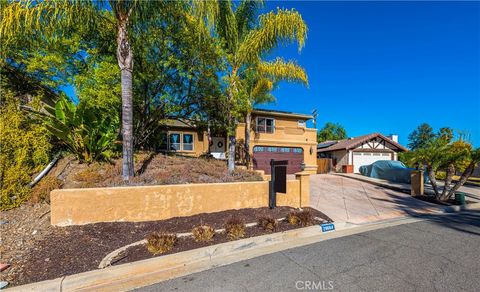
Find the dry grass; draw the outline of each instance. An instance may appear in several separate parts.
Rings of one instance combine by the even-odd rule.
[[[258,219],[258,226],[259,226],[263,229],[268,232],[273,232],[277,230],[278,224],[277,220],[271,216],[263,216]]]
[[[31,197],[31,201],[34,203],[45,202],[49,203],[50,201],[50,193],[52,190],[61,188],[62,185],[61,180],[58,179],[54,176],[46,176],[35,186],[33,187]]]
[[[293,211],[289,213],[286,218],[288,223],[291,225],[297,225],[299,222],[300,221],[298,215],[297,217],[297,212]]]
[[[166,155],[161,154],[153,155],[149,153],[140,153],[135,155],[136,176],[127,185],[155,185],[176,184],[199,183],[213,183],[243,181],[258,181],[262,180],[261,176],[256,172],[244,170],[237,170],[233,173],[229,175],[225,162],[220,160]],[[109,163],[93,163],[89,165],[76,163],[72,165],[64,175],[63,180],[64,188],[77,188],[100,187],[121,186],[125,185],[121,176],[122,163],[121,159],[113,160]]]
[[[192,233],[193,237],[196,242],[207,242],[212,241],[215,234],[215,229],[208,225],[199,225],[201,226],[194,227],[192,231]]]
[[[227,234],[227,238],[230,240],[236,240],[244,237],[245,235],[245,231],[246,227],[244,221],[236,217],[231,217],[231,218],[227,220],[224,227],[225,229],[225,233]]]
[[[163,232],[154,232],[147,237],[147,247],[148,251],[155,255],[165,253],[171,250],[174,246],[177,240],[177,238],[176,234]]]

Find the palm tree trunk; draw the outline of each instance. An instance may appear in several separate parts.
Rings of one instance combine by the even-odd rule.
[[[471,162],[468,166],[463,173],[460,178],[454,186],[455,187],[451,188],[447,195],[445,200],[447,200],[464,184],[473,173],[475,166],[478,163],[476,162]]]
[[[250,143],[251,123],[251,113],[252,112],[248,111],[245,118],[245,155],[246,165],[247,169],[250,169],[251,162],[250,149]]]
[[[228,165],[228,172],[231,173],[234,171],[235,167],[235,146],[236,140],[234,135],[230,135],[229,138],[229,146]]]
[[[446,170],[446,175],[444,183],[444,187],[442,191],[442,193],[440,199],[441,200],[443,201],[449,199],[447,198],[446,197],[450,190],[450,185],[452,181],[454,173],[455,173],[455,167],[453,164],[449,164]]]
[[[122,111],[122,131],[123,149],[122,153],[123,157],[123,163],[122,176],[124,181],[128,181],[134,174],[133,147],[133,121],[132,82],[133,60],[133,54],[128,39],[127,29],[128,17],[124,17],[123,19],[118,20],[117,29],[117,58],[121,73]]]
[[[439,199],[440,195],[438,191],[437,182],[435,176],[435,171],[431,166],[427,166],[428,176],[431,184],[434,191],[435,197],[437,199]]]

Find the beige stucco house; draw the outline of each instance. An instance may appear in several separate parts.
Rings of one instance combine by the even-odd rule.
[[[268,174],[270,170],[270,160],[288,160],[287,173],[294,173],[303,170],[312,173],[316,173],[317,165],[316,160],[317,154],[316,129],[307,127],[307,121],[314,118],[310,115],[278,111],[256,109],[252,113],[252,125],[250,147],[250,153],[252,157],[254,169],[264,170]],[[165,136],[161,146],[161,150],[179,153],[185,155],[198,156],[210,152],[216,159],[225,159],[228,146],[226,137],[219,135],[213,135],[210,144],[206,131],[201,131],[193,125],[180,121],[170,121],[166,126]],[[245,136],[245,123],[239,123],[236,132],[237,148],[236,160],[241,164],[243,147]]]

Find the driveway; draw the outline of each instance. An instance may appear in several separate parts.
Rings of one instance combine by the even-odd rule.
[[[357,180],[330,174],[319,174],[310,176],[310,203],[312,207],[319,210],[327,215],[335,221],[351,222],[358,224],[399,217],[439,212],[443,207],[413,198],[408,194],[388,189],[368,183]]]

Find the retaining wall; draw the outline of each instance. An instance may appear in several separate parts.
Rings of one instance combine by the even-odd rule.
[[[259,182],[246,182],[194,184],[146,186],[101,188],[65,189],[53,190],[51,194],[51,224],[59,226],[78,225],[100,222],[108,222],[125,221],[134,222],[160,220],[175,217],[222,211],[232,209],[267,207],[268,203],[269,182],[264,180]],[[309,176],[305,173],[298,173],[295,180],[287,180],[287,194],[277,193],[277,206],[305,207],[309,205]]]

